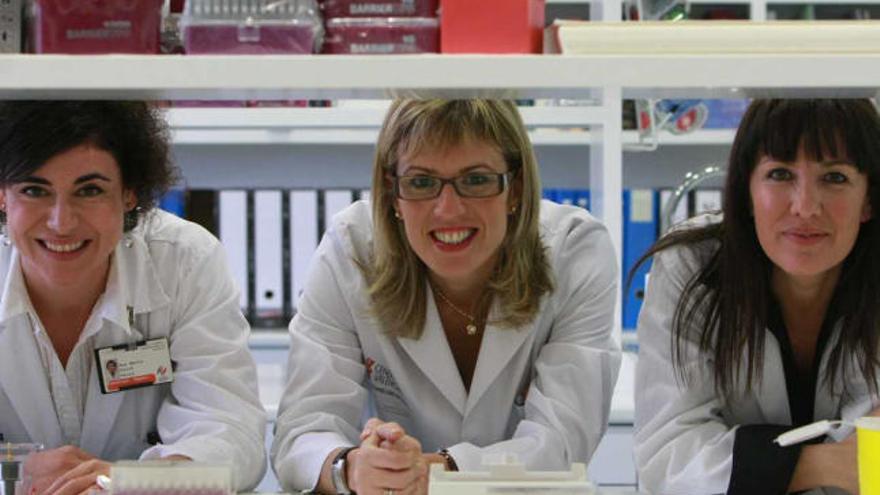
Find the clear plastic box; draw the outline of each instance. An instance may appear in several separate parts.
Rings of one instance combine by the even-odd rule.
[[[115,53],[159,54],[161,13],[163,0],[34,0],[29,14],[30,50],[36,53],[90,54]]]
[[[347,17],[436,17],[438,9],[438,0],[318,0],[324,18]]]
[[[333,18],[327,20],[325,26],[326,32],[322,52],[329,54],[388,54],[439,53],[439,21],[435,18],[421,18],[391,17],[389,18]]]
[[[189,0],[180,21],[184,50],[187,54],[307,54],[314,53],[319,45],[322,31],[320,15],[314,0],[290,0],[286,2],[270,2],[266,0]]]

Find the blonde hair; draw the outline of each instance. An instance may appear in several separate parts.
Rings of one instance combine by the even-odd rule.
[[[540,183],[535,156],[519,113],[513,101],[468,99],[464,100],[397,100],[390,107],[379,135],[373,169],[372,188],[373,248],[370,263],[358,263],[368,283],[372,312],[387,335],[419,339],[426,319],[427,268],[408,243],[403,226],[395,217],[395,199],[392,182],[400,156],[413,156],[426,149],[444,150],[472,139],[492,144],[498,148],[513,175],[511,190],[519,193],[519,207],[510,215],[506,233],[481,306],[498,298],[502,317],[492,323],[507,328],[515,328],[533,322],[543,295],[554,290],[544,246],[540,238],[539,224]]]

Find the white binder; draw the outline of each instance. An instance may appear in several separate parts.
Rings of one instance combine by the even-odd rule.
[[[353,197],[352,190],[346,189],[329,189],[324,191],[324,216],[323,214],[324,224],[321,231],[324,232],[330,228],[333,216],[347,207],[353,202]]]
[[[283,296],[282,249],[283,245],[282,216],[282,192],[277,190],[259,190],[254,192],[254,240],[255,258],[254,262],[255,280],[255,314],[258,325],[274,325],[281,324],[283,319]]]
[[[308,268],[315,250],[318,244],[319,227],[318,222],[318,194],[316,190],[294,190],[289,192],[289,202],[290,212],[289,216],[290,228],[290,288],[288,292],[291,296],[291,306],[295,311],[301,293],[304,287]]]
[[[717,189],[698,189],[694,192],[695,206],[694,215],[711,212],[720,211],[722,207],[722,191]]]
[[[244,313],[248,314],[249,299],[248,270],[248,234],[247,211],[247,193],[243,190],[221,190],[218,195],[219,209],[219,237],[225,249],[230,271],[239,289],[240,307]]]

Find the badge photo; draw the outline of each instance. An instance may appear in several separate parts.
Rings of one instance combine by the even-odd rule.
[[[173,371],[168,341],[165,337],[162,338],[95,349],[96,360],[102,392],[106,394],[122,391],[130,389],[173,382]]]

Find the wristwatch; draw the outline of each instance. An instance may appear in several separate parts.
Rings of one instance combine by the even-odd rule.
[[[334,458],[331,464],[331,472],[333,485],[336,493],[340,495],[351,495],[355,492],[351,491],[348,485],[346,475],[346,458],[349,452],[358,447],[348,447],[341,450]]]

